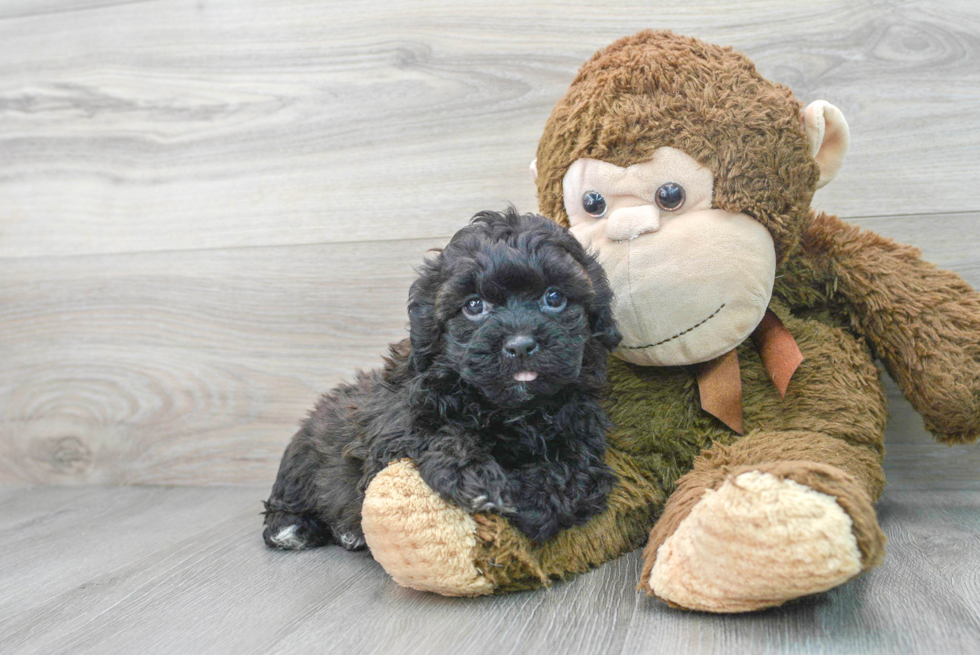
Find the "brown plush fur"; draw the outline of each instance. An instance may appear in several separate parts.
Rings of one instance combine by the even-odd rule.
[[[650,159],[657,148],[667,145],[684,151],[715,173],[715,208],[751,214],[772,232],[780,259],[797,244],[820,171],[808,153],[805,133],[799,119],[802,106],[789,89],[760,77],[751,61],[733,50],[685,37],[648,30],[622,39],[599,51],[584,65],[547,122],[537,150],[539,208],[542,214],[568,225],[562,199],[562,177],[570,165],[579,158],[594,158],[624,167]]]
[[[608,460],[623,481],[613,492],[610,510],[586,525],[562,533],[559,538],[533,551],[499,518],[477,517],[484,551],[480,567],[500,591],[525,588],[597,565],[640,545],[654,518],[663,513],[647,548],[644,584],[660,547],[705,491],[742,472],[754,469],[794,480],[833,497],[852,519],[865,571],[882,560],[884,541],[872,507],[885,485],[881,464],[887,410],[874,358],[880,358],[940,441],[974,441],[980,433],[980,296],[959,278],[918,259],[918,252],[808,208],[819,175],[800,123],[801,104],[790,91],[759,76],[751,62],[741,54],[681,36],[647,31],[614,43],[587,62],[549,118],[538,148],[538,196],[541,212],[567,225],[560,186],[566,169],[578,158],[591,157],[623,166],[646,161],[661,145],[679,148],[710,168],[716,176],[713,207],[751,214],[772,232],[780,263],[771,306],[796,339],[806,359],[795,374],[785,399],[780,399],[751,344],[740,346],[746,438],[740,438],[700,408],[695,367],[639,367],[614,360],[606,396],[607,411],[617,426],[609,438]]]
[[[864,337],[915,408],[923,415],[926,428],[944,443],[974,442],[980,434],[980,295],[957,275],[922,260],[918,250],[848,224],[836,217],[822,213],[811,216],[800,254],[784,266],[775,291],[800,311],[826,306],[855,333]]]
[[[580,572],[643,545],[655,517],[664,511],[664,520],[670,521],[680,479],[699,462],[697,482],[687,483],[688,492],[699,498],[706,488],[717,488],[738,466],[771,472],[761,465],[792,462],[779,469],[779,476],[802,482],[816,463],[838,470],[829,476],[846,476],[856,501],[842,506],[858,525],[870,519],[872,527],[863,528],[870,546],[864,562],[869,567],[879,562],[883,545],[872,507],[885,485],[881,465],[887,412],[876,369],[866,348],[844,330],[813,317],[802,319],[791,315],[777,301],[772,306],[799,343],[806,358],[795,375],[784,400],[774,388],[755,349],[748,343],[740,347],[746,437],[742,438],[700,408],[695,367],[641,367],[611,359],[605,402],[608,414],[617,426],[609,436],[607,460],[621,480],[610,496],[611,509],[584,526],[565,531],[539,549],[531,550],[504,521],[477,516],[478,525],[492,524],[493,528],[481,532],[482,542],[489,553],[481,569],[496,582],[498,592],[538,585],[542,580]],[[665,539],[688,513],[689,506],[663,535]],[[837,489],[817,488],[838,498]]]

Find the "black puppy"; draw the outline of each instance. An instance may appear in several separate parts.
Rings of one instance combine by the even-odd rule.
[[[615,477],[603,459],[608,421],[597,399],[605,381],[607,355],[621,340],[610,310],[612,295],[601,267],[565,229],[539,215],[520,215],[513,208],[506,213],[482,212],[453,237],[443,251],[422,266],[409,296],[410,339],[393,346],[382,370],[358,374],[355,384],[345,384],[324,395],[285,451],[266,509],[264,539],[269,546],[298,550],[334,540],[351,551],[365,546],[360,524],[363,493],[373,476],[394,460],[411,457],[425,483],[445,498],[473,512],[498,512],[539,543],[572,525],[581,524],[603,510]]]

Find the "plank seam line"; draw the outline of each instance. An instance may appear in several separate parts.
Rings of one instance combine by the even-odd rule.
[[[348,246],[360,244],[401,242],[420,242],[436,240],[448,240],[452,234],[438,234],[401,238],[364,239],[341,241],[320,241],[265,244],[254,244],[223,246],[211,246],[199,248],[174,248],[94,252],[82,253],[26,255],[22,257],[10,256],[0,256],[0,262],[52,259],[66,260],[80,258],[126,256],[223,251],[250,250],[280,248],[293,248],[335,246]],[[858,221],[872,219],[899,219],[918,216],[923,217],[949,216],[967,214],[980,214],[980,210],[970,210],[922,213],[916,212],[900,214],[881,214],[850,216],[837,215],[844,221]]]

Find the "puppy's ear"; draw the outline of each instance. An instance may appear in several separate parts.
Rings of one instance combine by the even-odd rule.
[[[551,223],[556,232],[555,237],[562,247],[586,271],[595,294],[588,315],[592,340],[599,344],[608,352],[614,351],[622,339],[612,312],[613,293],[610,287],[605,273],[596,256],[578,241],[567,229]]]
[[[409,366],[419,373],[424,372],[432,363],[439,350],[439,343],[442,330],[435,312],[435,298],[440,285],[441,271],[441,254],[433,260],[424,264],[420,271],[420,276],[410,287],[408,309],[409,317],[411,352],[408,360]]]
[[[619,331],[613,318],[611,308],[607,307],[595,313],[592,319],[593,336],[607,351],[611,352],[615,351],[622,339],[622,335]]]
[[[591,337],[584,353],[581,380],[595,388],[600,388],[605,384],[608,355],[616,349],[622,338],[615,321],[612,309],[613,294],[610,288],[604,271],[595,259],[585,254],[585,260],[582,264],[589,276],[593,286],[594,294],[588,313]]]
[[[597,261],[593,257],[587,266],[587,268],[595,293],[589,316],[590,325],[593,339],[597,341],[609,352],[614,351],[622,339],[613,315],[612,307],[613,293],[610,288],[604,271]]]

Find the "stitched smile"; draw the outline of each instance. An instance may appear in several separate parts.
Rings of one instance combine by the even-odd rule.
[[[641,346],[622,346],[623,349],[631,350],[634,349],[644,349],[658,346],[680,337],[694,330],[707,322],[717,315],[727,304],[724,303],[708,317],[696,324],[670,337],[655,343]]]

